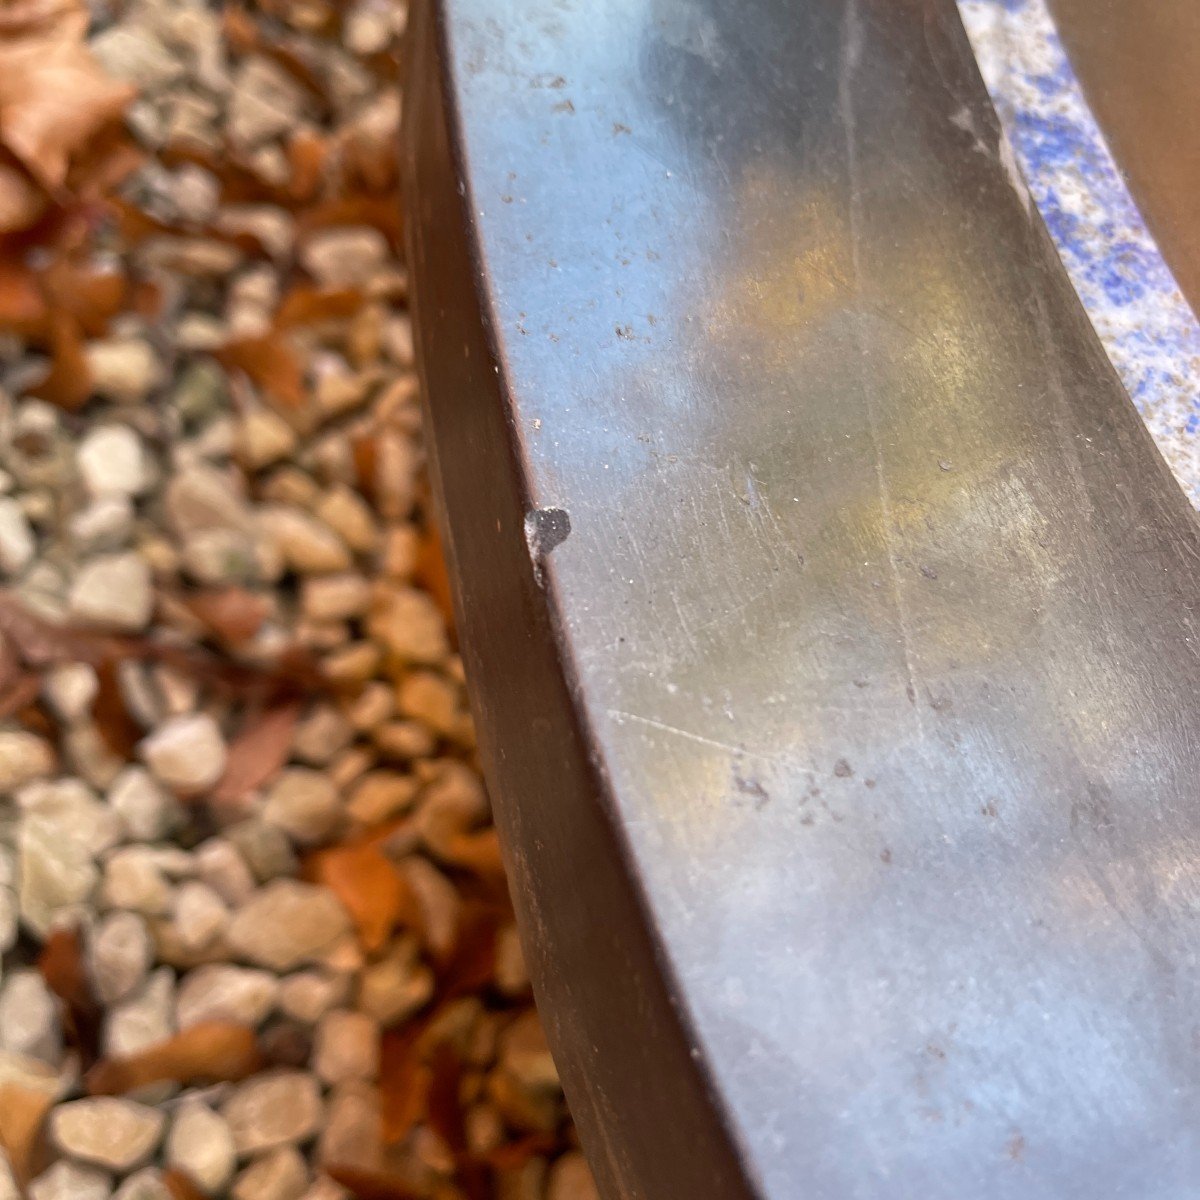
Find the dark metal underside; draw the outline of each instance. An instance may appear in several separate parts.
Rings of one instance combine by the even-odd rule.
[[[773,1200],[1184,1200],[1200,1187],[1200,746],[1195,620],[1200,544],[1193,515],[1108,365],[1004,145],[951,0],[450,0],[417,13],[408,131],[413,273],[430,421],[480,733],[528,952],[569,1097],[606,1196],[675,1200],[769,1197]]]

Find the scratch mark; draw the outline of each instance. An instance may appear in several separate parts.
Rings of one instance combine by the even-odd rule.
[[[838,84],[838,113],[843,131],[850,188],[848,215],[850,238],[850,263],[854,286],[851,300],[853,311],[852,331],[856,345],[860,387],[875,459],[877,490],[879,495],[882,525],[894,604],[901,635],[904,661],[910,694],[915,691],[917,674],[913,661],[910,625],[897,564],[892,500],[883,458],[883,452],[875,403],[862,366],[868,350],[861,329],[863,281],[860,250],[862,207],[859,184],[858,122],[853,83],[862,58],[863,30],[859,0],[847,0],[842,27],[842,48]],[[923,747],[926,737],[923,716],[918,709],[913,709]]]
[[[767,761],[777,761],[774,756],[756,753],[748,750],[743,746],[703,736],[652,718],[619,709],[609,708],[605,714],[618,722],[631,721],[665,733],[677,736],[691,742],[727,752],[739,757],[747,757]]]

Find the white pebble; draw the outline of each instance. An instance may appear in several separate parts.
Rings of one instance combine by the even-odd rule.
[[[144,491],[150,481],[144,446],[138,434],[127,425],[110,425],[95,428],[85,435],[76,452],[77,463],[83,482],[93,496],[135,496]]]
[[[222,1191],[231,1179],[236,1163],[236,1151],[230,1129],[225,1120],[202,1102],[190,1099],[180,1106],[174,1118],[166,1143],[166,1162],[169,1167],[183,1173],[203,1191],[210,1195]]]
[[[27,1192],[29,1200],[109,1200],[112,1194],[110,1177],[98,1169],[60,1160],[54,1164],[30,1183]]]
[[[208,713],[172,717],[141,742],[140,752],[153,774],[166,785],[181,794],[194,794],[208,790],[217,783],[224,771],[226,756],[226,746],[217,723]]]
[[[122,1173],[129,1171],[146,1161],[161,1141],[165,1118],[160,1110],[125,1099],[113,1097],[93,1097],[62,1104],[52,1110],[48,1121],[51,1141],[64,1153],[80,1161]]]
[[[238,1152],[242,1155],[256,1154],[284,1145],[304,1142],[314,1134],[321,1125],[322,1105],[318,1083],[312,1075],[301,1071],[277,1070],[258,1075],[239,1085],[224,1105],[222,1111],[231,1129]]]
[[[263,820],[282,829],[300,844],[313,844],[325,838],[334,828],[340,812],[338,791],[325,774],[305,768],[290,768],[282,773],[272,786],[263,809]]]
[[[179,985],[176,1004],[177,1022],[180,1029],[211,1020],[225,1020],[253,1026],[259,1025],[274,1008],[279,994],[279,980],[266,971],[221,963],[200,966],[187,973]]]
[[[110,1005],[126,997],[144,982],[153,959],[154,946],[144,919],[135,912],[119,911],[106,915],[96,927],[88,942],[88,962],[97,997],[103,1004]]]
[[[145,628],[152,613],[154,598],[150,568],[141,556],[134,552],[101,555],[85,563],[76,575],[69,594],[69,606],[72,616],[79,620],[117,629],[135,631]]]
[[[378,1075],[380,1026],[369,1014],[349,1009],[339,1009],[328,1012],[321,1020],[317,1028],[313,1052],[313,1068],[322,1081],[331,1085],[351,1080],[372,1080]]]
[[[279,879],[264,887],[236,912],[227,934],[228,943],[237,954],[251,962],[282,972],[315,960],[351,928],[349,917],[332,892],[324,888],[288,879]]]
[[[9,577],[18,576],[31,561],[36,550],[36,540],[29,522],[22,507],[14,498],[0,498],[0,572]]]

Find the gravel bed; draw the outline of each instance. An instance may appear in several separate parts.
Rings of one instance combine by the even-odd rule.
[[[268,0],[244,8],[189,0],[137,0],[79,10],[71,0],[18,0],[0,31],[0,65],[32,62],[30,90],[80,95],[48,140],[31,148],[0,129],[0,226],[9,229],[0,323],[0,1200],[337,1200],[346,1196],[480,1200],[595,1200],[532,1001],[481,780],[426,483],[395,178],[404,6],[396,0]],[[52,82],[38,73],[42,62],[69,63]]]

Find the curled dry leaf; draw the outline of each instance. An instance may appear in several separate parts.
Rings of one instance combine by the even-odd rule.
[[[313,880],[331,889],[350,914],[363,947],[369,953],[380,950],[399,921],[415,922],[416,905],[408,885],[385,854],[370,840],[320,850],[309,857],[306,870]]]
[[[304,377],[299,359],[285,337],[277,333],[271,333],[264,336],[240,339],[229,343],[213,355],[227,369],[241,371],[268,397],[284,408],[297,409],[304,403],[305,395]]]
[[[77,930],[59,927],[51,931],[38,958],[38,969],[48,987],[62,1002],[65,1008],[64,1023],[70,1043],[78,1050],[84,1065],[94,1062],[99,1048],[101,1009],[95,998],[85,964],[81,938]]]
[[[86,1075],[86,1088],[90,1095],[119,1095],[163,1080],[191,1084],[241,1080],[259,1070],[264,1063],[252,1028],[232,1022],[212,1021],[199,1023],[168,1039],[126,1058],[101,1060]]]
[[[51,368],[37,386],[31,389],[31,394],[69,411],[76,411],[86,402],[91,390],[91,374],[78,321],[69,313],[61,310],[52,313],[50,330]]]
[[[222,642],[232,647],[243,645],[257,634],[270,611],[270,604],[264,596],[236,586],[195,593],[183,598],[183,603],[204,626]]]
[[[53,192],[64,185],[72,158],[103,127],[120,116],[135,93],[131,87],[108,77],[83,43],[75,22],[67,22],[46,35],[0,38],[0,139],[42,186]]]
[[[0,1142],[18,1184],[24,1186],[37,1171],[40,1157],[40,1136],[46,1115],[54,1102],[54,1094],[46,1090],[30,1088],[14,1082],[0,1083]]]
[[[239,734],[229,746],[225,771],[213,794],[213,801],[218,804],[236,802],[263,785],[281,770],[288,757],[294,731],[301,709],[299,702],[291,702],[265,711]]]

